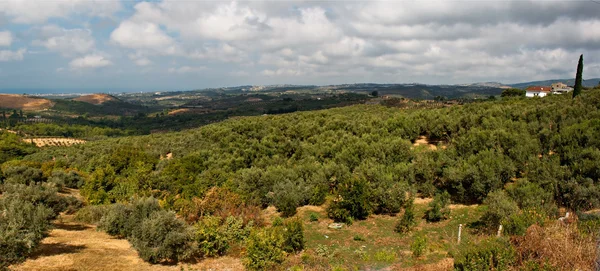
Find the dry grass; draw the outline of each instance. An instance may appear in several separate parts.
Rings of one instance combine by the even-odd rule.
[[[558,222],[543,228],[537,225],[531,226],[523,237],[515,237],[513,241],[520,257],[521,261],[532,260],[539,263],[547,263],[555,267],[559,270],[593,270],[597,253],[595,241],[592,236],[581,236],[576,227],[576,223],[565,225]]]
[[[90,95],[84,95],[77,98],[73,99],[75,101],[79,101],[88,103],[96,105],[98,105],[108,101],[113,101],[117,99],[107,94],[92,94]]]
[[[31,111],[39,110],[43,110],[51,108],[54,104],[49,100],[41,98],[37,98],[29,97],[23,95],[7,94],[0,94],[0,108],[6,108],[28,110],[33,110]]]
[[[72,216],[64,216],[54,223],[55,227],[50,233],[48,237],[43,240],[37,252],[25,262],[10,268],[15,271],[38,271],[81,270],[121,270],[125,271],[134,270],[164,271],[173,270],[199,270],[244,270],[240,259],[229,257],[222,257],[214,259],[207,259],[193,263],[181,263],[177,265],[153,265],[145,262],[140,258],[127,240],[114,238],[103,232],[96,231],[95,226],[77,223],[72,221]]]

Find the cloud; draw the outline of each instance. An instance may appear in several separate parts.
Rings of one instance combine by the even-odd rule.
[[[123,47],[135,49],[147,49],[174,53],[175,48],[173,47],[175,43],[173,38],[163,32],[157,24],[149,22],[142,22],[124,21],[119,26],[119,27],[112,32],[110,37],[113,42]]]
[[[38,38],[31,43],[34,45],[44,47],[53,52],[57,52],[66,57],[70,57],[87,53],[95,49],[95,41],[90,30],[86,29],[66,29],[53,25],[48,25],[40,28],[38,32]]]
[[[7,31],[0,31],[0,46],[9,46],[11,45],[13,41],[13,37],[11,32]]]
[[[198,67],[182,66],[181,67],[173,68],[169,68],[168,71],[170,73],[180,74],[191,73],[198,73],[206,70],[209,68],[202,66]]]
[[[24,56],[27,51],[27,50],[23,48],[16,51],[6,50],[0,50],[0,62],[16,61],[20,61],[24,59]]]
[[[121,3],[117,1],[91,0],[74,0],[54,1],[32,0],[5,0],[0,2],[0,11],[6,14],[13,23],[29,24],[42,23],[51,18],[66,18],[74,14],[96,17],[110,17],[122,8]]]
[[[70,62],[69,65],[72,69],[82,69],[93,68],[91,69],[98,68],[113,65],[113,63],[109,60],[102,56],[98,55],[86,55],[86,56],[78,58],[75,59]]]

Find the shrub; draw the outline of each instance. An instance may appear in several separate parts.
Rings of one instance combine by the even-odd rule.
[[[274,205],[277,209],[281,213],[283,217],[288,217],[292,216],[296,214],[296,210],[303,200],[302,195],[303,194],[298,187],[299,185],[289,181],[286,182],[276,183],[273,188],[274,192],[271,197]]]
[[[410,247],[413,257],[417,258],[421,256],[422,256],[425,251],[427,244],[427,239],[425,236],[419,235],[414,238],[412,243]]]
[[[286,254],[282,247],[283,247],[284,239],[282,235],[274,228],[268,228],[266,229],[258,230],[252,234],[250,236],[247,241],[247,246],[246,255],[244,262],[245,267],[250,270],[268,270],[273,269],[276,265],[281,264],[285,260]]]
[[[132,210],[131,206],[119,203],[110,205],[107,209],[105,215],[103,215],[98,224],[98,228],[106,232],[110,235],[119,237],[123,238],[128,236],[131,234],[130,217]]]
[[[0,269],[6,268],[10,264],[18,262],[22,260],[26,257],[35,249],[46,233],[50,225],[49,221],[52,216],[52,210],[42,205],[35,205],[22,199],[1,197],[0,200]]]
[[[314,213],[310,213],[309,217],[309,221],[311,222],[315,222],[319,220],[319,218],[318,214],[313,212]]]
[[[273,218],[272,225],[273,227],[282,226],[284,223],[284,219],[278,216],[277,216]]]
[[[170,262],[187,259],[193,255],[193,249],[191,232],[183,221],[177,219],[174,213],[166,211],[156,211],[148,218],[143,220],[140,225],[134,228],[130,240],[132,245],[138,252],[141,258],[151,263]]]
[[[65,186],[71,188],[81,188],[85,183],[85,179],[79,174],[75,171],[72,171],[66,172],[62,170],[54,170],[51,176],[48,180],[48,182],[52,182],[62,186]]]
[[[206,216],[201,220],[197,222],[194,226],[195,234],[195,239],[197,243],[199,251],[203,256],[209,257],[221,255],[225,254],[229,248],[229,241],[226,235],[220,228],[221,224],[221,218],[214,216]]]
[[[376,252],[374,256],[374,260],[380,262],[392,263],[393,262],[396,260],[397,255],[395,252],[385,249],[386,250],[381,250]]]
[[[516,258],[515,250],[507,240],[500,238],[490,238],[475,244],[463,243],[459,248],[458,254],[454,256],[454,268],[458,271],[470,271],[493,270],[509,270],[514,265]]]
[[[366,240],[363,236],[359,235],[355,235],[353,238],[354,241],[364,241]]]
[[[3,197],[11,199],[19,199],[28,202],[30,202],[35,205],[43,205],[52,209],[53,213],[52,218],[55,218],[61,212],[67,210],[74,210],[81,207],[82,203],[74,197],[67,197],[58,195],[56,186],[52,183],[44,183],[36,184],[32,183],[28,185],[22,184],[5,184],[3,187]]]
[[[543,226],[545,221],[545,215],[541,214],[535,210],[524,210],[524,211],[514,214],[507,218],[503,222],[503,229],[506,234],[517,235],[525,235],[526,231],[531,225],[536,224]]]
[[[285,227],[283,232],[284,242],[283,247],[285,251],[290,253],[293,252],[297,252],[303,250],[305,245],[304,234],[304,229],[303,224],[301,220],[297,218],[293,219],[289,219],[285,222],[284,227]]]
[[[443,192],[436,195],[433,200],[429,205],[430,208],[425,212],[425,217],[428,222],[436,222],[447,219],[450,214],[450,209],[447,207],[450,203],[450,194],[446,191]]]
[[[353,218],[358,219],[366,219],[370,213],[371,209],[369,198],[370,194],[369,186],[365,178],[355,176],[338,185],[338,191],[339,195],[330,205],[327,210],[328,216],[338,222],[344,222],[350,224]]]
[[[3,169],[3,174],[5,178],[4,182],[6,183],[19,184],[23,184],[27,185],[31,183],[36,183],[41,182],[45,180],[42,173],[42,170],[32,167],[21,165],[17,166],[8,166]]]
[[[82,208],[77,212],[75,216],[75,220],[83,223],[94,224],[98,224],[101,220],[102,218],[107,212],[110,207],[106,205],[89,205],[91,206],[86,206]]]
[[[416,222],[414,212],[414,198],[410,198],[407,203],[406,208],[405,206],[405,211],[401,218],[395,226],[394,230],[398,233],[408,233],[416,224]]]
[[[487,209],[481,218],[481,222],[485,225],[488,230],[492,231],[498,228],[498,226],[502,223],[504,219],[518,213],[519,211],[518,205],[509,197],[507,195],[504,191],[499,190],[490,193],[483,203],[487,206]]]

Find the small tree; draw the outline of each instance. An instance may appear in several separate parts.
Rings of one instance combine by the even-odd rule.
[[[339,195],[330,205],[327,210],[328,212],[328,216],[338,222],[351,223],[353,218],[360,219],[366,219],[371,211],[371,204],[369,199],[371,193],[369,185],[365,178],[355,176],[347,180],[340,184],[338,188],[339,190]]]
[[[378,93],[379,95],[378,91],[372,91],[371,94],[373,97],[378,97]]]
[[[580,94],[582,90],[582,83],[583,63],[583,54],[581,54],[579,59],[576,75],[574,89],[573,94],[573,98],[574,98]]]
[[[510,88],[502,91],[501,96],[502,97],[518,97],[525,96],[526,92],[524,90],[515,88]]]
[[[414,210],[414,199],[411,195],[411,197],[407,202],[405,209],[405,211],[401,218],[398,222],[395,227],[395,231],[399,233],[408,233],[416,224]]]
[[[436,222],[447,219],[450,213],[448,206],[450,202],[450,195],[446,190],[442,193],[436,194],[433,201],[429,205],[430,209],[426,210],[425,217],[428,222]]]

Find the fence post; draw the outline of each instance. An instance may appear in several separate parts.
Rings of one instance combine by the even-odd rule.
[[[497,233],[497,237],[500,237],[502,233],[503,227],[504,226],[500,225],[499,226]]]
[[[462,226],[462,224],[459,224],[458,235],[457,241],[460,245],[461,240]]]

